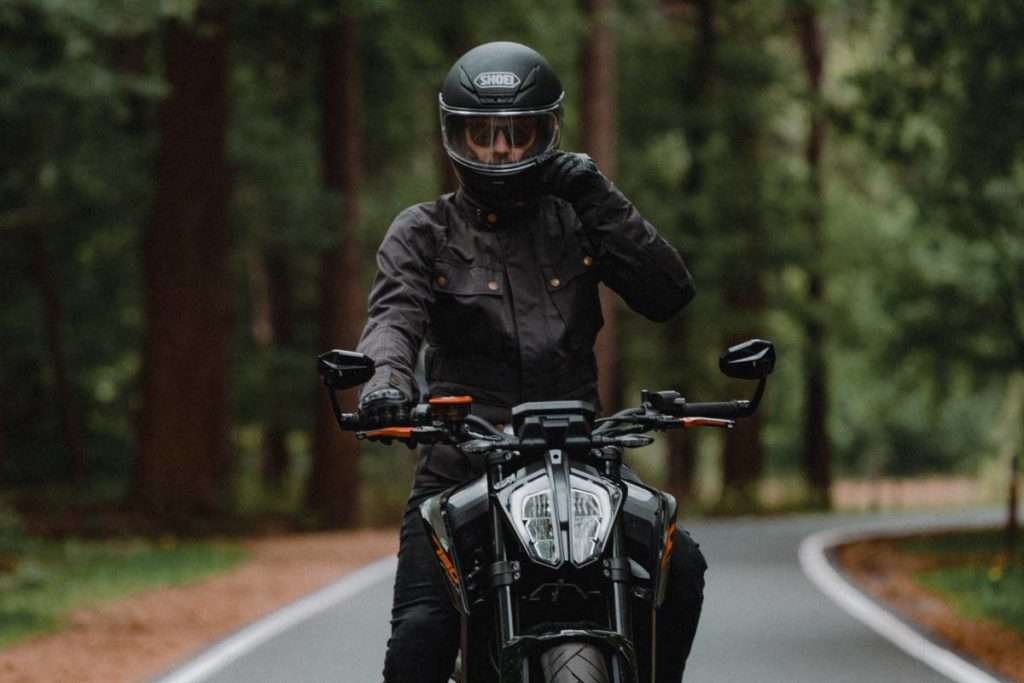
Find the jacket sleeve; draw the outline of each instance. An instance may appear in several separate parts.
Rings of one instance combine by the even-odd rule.
[[[357,350],[373,359],[376,364],[376,374],[362,389],[361,396],[381,388],[395,387],[414,401],[419,399],[419,388],[414,374],[421,344],[427,331],[430,308],[433,302],[433,293],[430,283],[433,248],[433,237],[428,225],[417,226],[415,207],[400,214],[391,225],[377,253],[377,274],[369,296],[367,320]]]
[[[681,256],[639,213],[629,200],[609,182],[603,191],[585,199],[575,208],[585,235],[596,252],[602,281],[623,298],[630,307],[651,320],[662,322],[674,316],[693,298],[696,292],[692,278]]]

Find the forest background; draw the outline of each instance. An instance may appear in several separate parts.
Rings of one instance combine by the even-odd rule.
[[[786,482],[784,505],[827,509],[837,480],[955,474],[1002,484],[1024,437],[1024,4],[994,0],[590,0],[574,3],[365,0],[161,0],[0,0],[0,480],[4,517],[40,511],[54,520],[199,529],[233,520],[273,519],[308,526],[395,524],[411,478],[412,455],[400,447],[362,446],[336,429],[315,371],[315,355],[331,347],[354,348],[362,324],[376,245],[399,210],[454,188],[455,180],[439,142],[436,91],[450,64],[469,47],[492,40],[524,41],[545,55],[567,88],[563,148],[588,152],[685,257],[697,281],[698,298],[675,322],[658,326],[612,303],[600,359],[607,405],[636,403],[639,389],[678,389],[694,401],[741,397],[750,389],[718,375],[716,357],[728,344],[753,335],[775,340],[780,357],[759,417],[729,434],[677,434],[632,458],[646,477],[682,496],[689,508],[747,512],[780,502],[765,496],[766,482]]]

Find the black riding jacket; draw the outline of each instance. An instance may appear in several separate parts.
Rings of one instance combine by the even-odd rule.
[[[603,192],[575,205],[545,194],[533,206],[490,211],[461,191],[405,209],[392,223],[377,253],[378,273],[369,297],[368,319],[357,350],[376,360],[377,374],[363,387],[363,394],[392,385],[415,400],[420,394],[414,372],[422,342],[426,341],[425,370],[430,395],[473,395],[475,411],[486,414],[489,407],[504,411],[522,401],[576,399],[597,402],[594,340],[603,323],[597,285],[602,282],[620,295],[630,307],[653,321],[665,321],[681,309],[694,295],[692,279],[677,251],[667,243],[610,182]]]

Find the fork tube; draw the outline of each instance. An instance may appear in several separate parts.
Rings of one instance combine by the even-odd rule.
[[[612,587],[613,627],[616,632],[627,638],[632,639],[630,615],[630,608],[628,600],[628,582],[620,580],[613,580]],[[613,534],[613,557],[617,559],[626,557],[624,538],[624,532],[621,525],[616,525]]]
[[[612,616],[612,627],[615,631],[626,639],[632,642],[632,629],[629,600],[629,583],[613,575],[610,605]],[[625,539],[624,531],[621,521],[613,528],[612,545],[612,559],[626,558]],[[611,657],[613,682],[618,683],[629,680],[626,662],[619,653],[613,653]]]
[[[503,644],[508,642],[515,634],[515,618],[510,584],[498,587],[496,596],[497,600],[499,634]],[[494,540],[495,562],[504,564],[509,559],[502,534],[503,530],[499,510],[492,510],[492,531]]]
[[[503,647],[516,635],[516,621],[512,596],[511,585],[503,585],[496,588],[497,619],[499,639]],[[492,497],[491,514],[492,534],[494,549],[494,563],[503,565],[508,562],[508,554],[503,535],[504,531],[501,518],[501,512],[497,507],[496,499]],[[500,480],[502,476],[502,469],[500,465],[496,465],[491,470],[491,477],[490,484],[493,492],[493,483]]]

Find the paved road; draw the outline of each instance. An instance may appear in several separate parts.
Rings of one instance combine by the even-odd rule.
[[[798,545],[807,535],[822,529],[871,521],[879,518],[814,516],[773,520],[747,520],[703,523],[691,526],[710,563],[704,613],[686,676],[687,683],[728,683],[746,681],[764,683],[936,683],[947,679],[910,657],[835,606],[804,577],[797,562]],[[189,683],[338,682],[353,683],[378,681],[388,630],[387,616],[391,592],[391,577],[383,578],[337,607],[293,627],[209,675],[190,679]],[[887,518],[889,522],[930,523],[976,519],[976,515],[930,513],[906,518]]]

